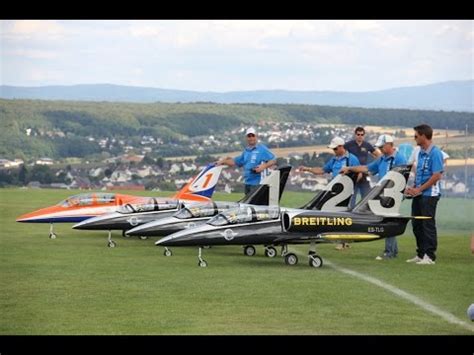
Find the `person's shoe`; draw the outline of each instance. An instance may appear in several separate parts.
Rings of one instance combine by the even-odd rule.
[[[417,262],[416,263],[416,264],[421,265],[430,265],[435,264],[435,261],[434,261],[429,257],[425,254],[422,260],[421,260]]]
[[[382,260],[385,259],[381,256],[378,256],[374,259],[377,260]]]
[[[407,263],[414,263],[414,262],[416,263],[422,260],[423,259],[417,256],[414,256],[416,257],[406,260]]]

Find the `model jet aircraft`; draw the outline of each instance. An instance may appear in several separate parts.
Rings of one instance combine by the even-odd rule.
[[[53,228],[53,223],[61,223],[80,222],[98,216],[116,211],[122,208],[128,209],[133,209],[133,206],[142,206],[142,208],[155,210],[174,209],[175,212],[180,205],[181,201],[209,201],[213,193],[220,174],[223,167],[210,164],[203,169],[198,175],[173,196],[169,198],[158,198],[127,195],[111,193],[88,193],[72,196],[60,202],[56,205],[40,209],[33,212],[22,215],[16,219],[17,222],[28,223],[50,223],[50,232],[49,236],[52,240],[56,238]],[[109,238],[109,246],[114,247],[115,243]]]
[[[204,224],[216,215],[225,211],[212,205],[211,204],[193,204],[183,208],[172,216],[155,221],[135,228],[127,232],[128,235],[138,235],[146,233],[147,235],[164,236]],[[321,190],[308,202],[300,209],[312,210],[310,209],[329,211],[344,211],[348,209],[349,203],[353,192],[356,175],[352,173],[347,175],[339,175]],[[244,254],[248,256],[254,256],[256,252],[254,245],[246,245],[244,248]],[[276,254],[275,249],[270,246],[265,246],[265,255],[273,258]],[[225,210],[245,209],[250,206],[243,204],[237,204]],[[269,204],[265,203],[259,205],[269,205],[278,206],[278,204]],[[166,246],[165,256],[168,250]]]
[[[184,207],[170,217],[161,218],[134,228],[126,232],[127,235],[136,236],[158,236],[160,237],[207,222],[212,217],[226,210],[234,209],[246,205],[271,205],[278,206],[287,181],[291,166],[285,166],[272,171],[262,182],[258,188],[237,202],[220,201],[204,203],[192,203]]]
[[[308,255],[310,266],[318,268],[322,266],[323,260],[316,252],[315,247],[316,243],[329,242],[364,242],[403,234],[410,219],[427,217],[403,217],[398,215],[411,166],[404,165],[394,168],[385,175],[369,193],[366,197],[355,206],[353,210],[346,212],[334,212],[273,207],[246,207],[239,209],[226,211],[214,217],[205,224],[169,235],[154,244],[161,246],[199,246],[198,265],[205,268],[208,264],[202,257],[202,245],[233,245],[260,244],[274,246],[280,245],[283,249],[283,256],[287,265],[295,265],[298,261],[296,254],[288,252],[287,245],[309,243],[310,247]],[[339,195],[332,197],[337,199]]]
[[[176,204],[170,208],[150,208],[146,206],[136,205],[125,205],[116,212],[89,219],[73,226],[73,229],[90,230],[109,230],[119,230],[126,231],[139,228],[143,225],[148,225],[174,214],[181,208],[185,206],[194,208],[204,209],[208,211],[216,211],[214,215],[227,209],[235,208],[244,203],[249,204],[263,205],[274,204],[278,205],[279,200],[284,189],[291,167],[288,166],[272,171],[270,175],[265,178],[262,184],[258,189],[244,197],[240,202],[214,202],[209,200],[204,202],[197,202],[193,203],[186,201]],[[136,235],[143,239],[158,235],[152,232],[148,233],[144,230],[143,232],[134,234],[126,233],[125,236]],[[165,248],[165,256],[171,255],[171,251]]]

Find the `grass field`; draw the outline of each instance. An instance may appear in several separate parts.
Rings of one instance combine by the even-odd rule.
[[[15,218],[20,214],[55,203],[77,191],[0,189],[1,230],[0,235],[0,334],[256,334],[427,334],[474,335],[474,324],[469,321],[466,314],[467,307],[474,302],[474,258],[469,249],[474,213],[472,200],[441,199],[438,210],[439,244],[436,265],[411,265],[404,261],[414,255],[415,243],[409,224],[406,234],[398,238],[400,251],[397,260],[375,261],[374,257],[383,249],[383,241],[356,244],[346,251],[336,251],[333,244],[320,245],[318,252],[326,263],[321,269],[310,268],[306,261],[307,246],[289,247],[300,255],[300,263],[293,267],[286,266],[281,258],[266,259],[260,246],[255,257],[243,257],[242,247],[217,247],[203,250],[210,267],[201,269],[197,265],[197,250],[193,248],[173,248],[173,257],[163,257],[161,248],[154,247],[154,240],[126,239],[115,233],[118,248],[106,248],[106,232],[73,231],[70,224],[55,225],[59,237],[53,241],[48,238],[48,225],[15,223]],[[308,193],[284,193],[282,205],[297,207],[312,196]],[[237,200],[241,195],[216,194],[216,200]],[[409,212],[409,202],[404,202],[403,211]]]

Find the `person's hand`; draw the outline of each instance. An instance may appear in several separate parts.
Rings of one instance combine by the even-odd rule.
[[[254,168],[253,169],[255,173],[259,173],[263,171],[264,170],[266,169],[263,166],[263,164],[260,165]]]
[[[405,193],[406,195],[413,196],[413,197],[421,194],[422,192],[423,191],[419,188],[413,187],[408,187],[407,189],[406,187]]]
[[[304,172],[307,171],[307,167],[302,165],[298,167],[298,169],[300,172]]]
[[[342,174],[346,174],[350,172],[349,168],[347,167],[342,167],[339,173]]]

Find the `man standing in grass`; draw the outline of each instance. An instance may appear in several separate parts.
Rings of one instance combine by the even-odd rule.
[[[246,130],[245,136],[246,134],[247,145],[242,154],[234,158],[228,157],[225,158],[216,162],[217,165],[239,166],[244,168],[245,193],[246,195],[256,189],[265,176],[268,175],[268,168],[276,164],[276,157],[264,144],[258,143],[256,130],[252,127],[251,127]]]
[[[345,142],[343,138],[339,137],[334,137],[328,146],[330,148],[334,151],[335,156],[330,159],[326,163],[323,168],[318,167],[314,167],[300,166],[299,169],[301,171],[306,171],[311,172],[315,174],[331,173],[333,178],[345,167],[350,166],[356,166],[361,165],[357,157],[346,150],[344,146]],[[341,243],[336,246],[336,250],[342,250],[349,247],[349,243]]]
[[[412,220],[413,230],[416,238],[417,250],[417,255],[413,258],[406,261],[424,265],[435,264],[437,245],[437,231],[435,219],[437,204],[440,198],[440,191],[439,180],[441,179],[444,167],[443,160],[443,155],[440,149],[432,143],[433,129],[428,125],[423,124],[414,127],[415,133],[414,137],[417,144],[421,148],[418,154],[417,161],[414,187],[407,187],[405,194],[413,197],[412,208],[412,216],[427,216],[432,218],[426,219],[418,219]]]
[[[393,167],[406,164],[406,159],[394,146],[394,139],[391,135],[382,134],[378,139],[375,145],[377,148],[381,149],[383,155],[369,164],[365,165],[348,167],[341,169],[341,173],[353,172],[360,173],[365,173],[369,172],[374,175],[378,175],[380,181]],[[377,256],[375,260],[380,260],[389,259],[397,257],[398,251],[398,247],[396,237],[385,238],[385,249],[382,255]]]
[[[365,128],[358,126],[360,127],[356,127],[354,134],[355,134],[354,139],[349,141],[345,143],[344,148],[352,154],[356,156],[359,161],[361,165],[367,165],[369,156],[369,154],[374,158],[380,157],[381,152],[371,144],[365,141]],[[350,207],[354,209],[359,191],[362,199],[367,195],[370,190],[370,185],[366,173],[361,173],[358,177],[356,183],[354,187],[354,193],[352,196],[350,203]]]

